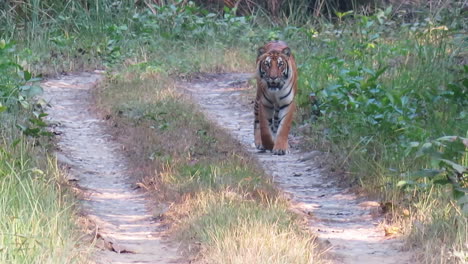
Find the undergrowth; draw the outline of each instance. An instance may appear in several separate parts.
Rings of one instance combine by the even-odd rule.
[[[468,69],[466,65],[465,40],[461,33],[466,29],[459,9],[454,9],[454,20],[449,21],[428,16],[424,20],[406,21],[388,8],[366,16],[350,12],[339,15],[340,24],[312,27],[307,31],[302,28],[290,28],[287,32],[298,48],[301,91],[297,99],[301,111],[299,121],[311,147],[325,150],[332,158],[331,169],[342,173],[347,181],[380,198],[385,210],[390,211],[389,222],[401,227],[400,233],[408,236],[408,247],[422,250],[421,261],[428,263],[442,263],[463,262],[467,260],[468,177],[467,172],[468,126],[466,109],[468,100]]]
[[[48,155],[51,134],[45,130],[46,124],[43,119],[46,115],[43,107],[47,104],[36,97],[42,93],[42,89],[38,84],[41,78],[36,78],[19,64],[18,52],[12,43],[1,40],[0,45],[0,220],[0,263],[81,263],[85,261],[89,253],[87,247],[82,245],[79,236],[79,232],[75,222],[74,198],[66,186],[62,173],[59,169],[55,159]]]

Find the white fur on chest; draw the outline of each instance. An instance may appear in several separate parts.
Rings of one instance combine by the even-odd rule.
[[[291,79],[288,79],[285,84],[281,89],[274,89],[276,90],[268,89],[264,92],[268,98],[275,107],[276,108],[289,103],[293,100],[294,96],[294,91],[292,86],[291,85]]]

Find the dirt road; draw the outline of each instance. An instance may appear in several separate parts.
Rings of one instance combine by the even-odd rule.
[[[86,198],[83,202],[84,211],[87,217],[97,225],[97,235],[100,239],[103,249],[97,252],[96,263],[179,263],[176,245],[169,245],[162,241],[162,228],[152,214],[145,194],[135,189],[126,166],[126,161],[119,144],[112,140],[110,135],[106,133],[105,125],[91,109],[90,91],[102,77],[98,74],[90,73],[83,73],[49,80],[43,84],[46,92],[45,98],[50,101],[52,108],[48,112],[50,121],[56,124],[55,131],[58,135],[58,157],[60,162],[69,167],[70,179],[77,181],[78,186],[84,190]],[[336,182],[325,173],[314,160],[320,152],[304,153],[293,146],[291,153],[285,156],[275,156],[268,152],[259,154],[253,145],[253,106],[240,99],[246,92],[245,83],[250,76],[246,74],[226,74],[214,76],[191,83],[181,83],[210,119],[225,129],[245,147],[262,165],[275,181],[291,198],[296,208],[309,216],[309,226],[325,244],[330,245],[334,263],[360,263],[397,264],[409,263],[410,255],[400,250],[403,244],[399,240],[385,238],[383,229],[377,225],[381,219],[372,216],[371,211],[376,209],[377,203],[357,197],[346,189],[338,188]],[[297,139],[292,138],[292,142],[298,143]]]
[[[314,160],[315,155],[322,155],[318,152],[305,153],[293,146],[290,154],[283,156],[273,155],[269,152],[259,153],[253,145],[253,105],[244,100],[247,87],[246,82],[251,76],[247,74],[224,74],[208,76],[192,83],[181,83],[180,86],[190,92],[194,100],[198,102],[202,110],[211,119],[221,127],[225,128],[232,136],[241,142],[248,151],[257,158],[263,167],[286,193],[290,195],[297,208],[309,216],[310,227],[322,240],[329,244],[336,263],[376,264],[400,264],[409,263],[410,255],[402,251],[402,242],[396,239],[387,239],[384,235],[384,230],[378,226],[381,219],[372,217],[372,212],[377,209],[378,203],[359,198],[348,190],[337,187],[337,183],[324,172]],[[291,138],[290,141],[300,144],[297,139]]]

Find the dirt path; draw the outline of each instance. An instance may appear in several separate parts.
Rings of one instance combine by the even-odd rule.
[[[120,150],[121,146],[106,133],[105,125],[91,110],[90,90],[101,78],[99,74],[84,73],[47,81],[43,85],[46,91],[45,98],[51,102],[52,108],[48,111],[50,120],[57,124],[54,131],[58,133],[59,160],[70,168],[70,175],[85,192],[84,210],[88,218],[98,226],[97,232],[104,249],[97,252],[96,263],[180,263],[174,245],[169,246],[162,239],[162,228],[152,214],[144,194],[136,190],[130,182],[125,158]],[[286,193],[290,194],[298,209],[310,215],[310,227],[325,241],[329,242],[336,263],[365,263],[392,264],[409,263],[409,254],[401,251],[401,242],[395,239],[385,239],[383,230],[377,226],[379,219],[373,218],[371,212],[378,204],[357,197],[347,190],[338,188],[332,179],[327,178],[320,168],[314,162],[314,156],[321,153],[303,153],[293,147],[291,153],[285,156],[275,156],[270,153],[258,153],[253,146],[253,121],[252,104],[242,104],[239,98],[245,91],[244,84],[249,76],[245,74],[221,75],[189,84],[183,84],[184,88],[192,92],[193,97],[210,118],[226,129],[236,138],[257,158],[266,170]]]
[[[310,227],[320,238],[330,243],[332,252],[336,263],[355,263],[400,264],[409,263],[410,255],[401,251],[402,243],[396,239],[385,239],[384,230],[377,226],[380,220],[372,217],[371,211],[376,209],[377,203],[359,198],[347,190],[338,188],[333,179],[327,178],[323,172],[314,161],[314,156],[321,153],[304,153],[293,147],[290,154],[283,156],[276,156],[268,152],[259,154],[253,145],[253,104],[242,104],[240,97],[245,91],[245,82],[250,76],[246,74],[226,74],[214,76],[191,83],[181,83],[182,87],[191,92],[194,99],[199,102],[202,110],[221,127],[225,128],[244,145],[247,150],[257,157],[263,167],[273,178],[286,193],[290,194],[299,209],[310,216]]]
[[[130,176],[125,164],[126,160],[120,150],[121,146],[111,139],[110,135],[106,133],[105,124],[90,110],[92,101],[89,90],[94,87],[101,77],[99,74],[83,73],[76,75],[72,75],[46,81],[43,85],[45,92],[45,99],[51,102],[52,107],[48,112],[50,121],[56,124],[55,131],[58,135],[59,161],[69,167],[69,173],[71,178],[77,181],[78,186],[85,192],[85,199],[83,205],[86,217],[96,224],[98,243],[103,248],[96,253],[95,263],[180,263],[174,246],[169,246],[161,240],[161,234],[162,228],[152,214],[144,194],[136,190],[129,180]]]

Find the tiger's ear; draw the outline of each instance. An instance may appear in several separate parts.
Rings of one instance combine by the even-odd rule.
[[[260,47],[257,52],[257,57],[259,57],[265,53],[266,51],[267,50],[263,47]]]
[[[291,55],[291,51],[289,47],[287,47],[283,49],[282,52],[283,54],[289,57]]]

